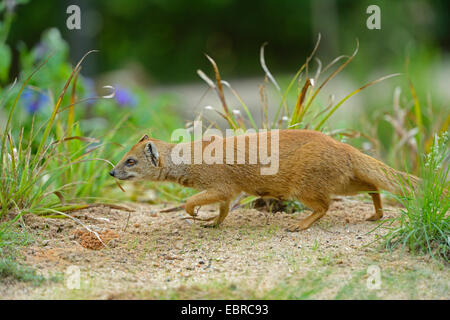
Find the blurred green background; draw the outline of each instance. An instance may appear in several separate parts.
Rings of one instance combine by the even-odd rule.
[[[317,55],[324,60],[353,51],[356,37],[361,43],[357,68],[351,71],[360,77],[378,67],[393,68],[403,63],[408,55],[428,55],[433,56],[448,53],[450,46],[450,3],[444,0],[374,1],[326,0],[305,1],[293,0],[262,0],[255,2],[231,0],[170,0],[125,1],[121,0],[75,1],[39,0],[20,5],[15,10],[18,20],[11,29],[9,41],[17,46],[23,43],[30,48],[40,41],[41,33],[52,26],[58,28],[69,45],[71,60],[75,63],[87,50],[98,49],[102,52],[86,61],[83,73],[91,76],[136,64],[142,68],[142,72],[156,83],[169,83],[198,80],[195,70],[210,67],[202,53],[208,53],[219,62],[223,73],[231,77],[244,77],[262,75],[258,57],[260,47],[265,41],[269,42],[266,59],[273,73],[292,73],[311,51],[319,31],[322,35],[322,43]],[[366,26],[366,8],[374,3],[381,8],[381,30],[368,30]],[[68,30],[65,25],[67,17],[66,9],[72,3],[81,7],[81,30]],[[15,62],[11,75],[16,75],[20,66]]]

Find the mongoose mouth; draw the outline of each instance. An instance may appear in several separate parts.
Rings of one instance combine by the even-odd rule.
[[[129,180],[137,176],[133,173],[126,173],[125,171],[126,176],[121,175],[116,173],[116,169],[115,171],[114,169],[110,171],[109,174],[110,175],[115,178],[121,180]]]
[[[130,180],[136,176],[132,174],[128,174],[127,176],[121,176],[114,173],[113,175],[111,171],[110,174],[110,175],[119,180]]]
[[[117,179],[122,180],[131,180],[134,176],[133,175],[129,175],[125,177],[116,177]]]

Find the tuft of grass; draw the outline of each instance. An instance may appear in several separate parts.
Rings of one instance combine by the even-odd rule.
[[[7,279],[13,279],[24,282],[31,282],[35,285],[40,285],[46,279],[41,275],[37,274],[34,269],[22,265],[17,261],[18,253],[18,249],[22,246],[30,244],[33,240],[28,233],[17,228],[17,230],[9,229],[3,229],[0,232],[0,280]]]
[[[393,136],[389,135],[387,141],[377,145],[377,149],[384,144],[388,144],[385,151],[387,155],[387,160],[395,167],[401,167],[405,165],[407,170],[414,174],[418,174],[420,170],[420,155],[423,150],[430,153],[435,133],[441,134],[448,131],[450,123],[450,116],[445,107],[440,110],[431,102],[430,96],[426,104],[420,103],[416,90],[411,80],[408,78],[408,83],[411,99],[405,98],[400,87],[396,87],[394,91],[392,111],[384,115],[384,119],[392,126],[394,132]],[[381,150],[377,150],[378,155]]]
[[[31,282],[37,286],[41,285],[45,281],[45,277],[36,273],[36,270],[21,265],[11,257],[5,258],[0,258],[0,279],[11,278],[23,282]]]
[[[106,174],[98,169],[98,160],[113,166],[109,161],[101,158],[105,142],[101,145],[99,140],[83,136],[78,123],[74,123],[74,115],[73,108],[76,103],[76,81],[83,61],[91,50],[77,64],[68,78],[55,103],[49,119],[41,124],[33,122],[27,135],[23,129],[12,131],[12,123],[13,115],[22,92],[35,74],[47,63],[50,57],[38,66],[23,82],[9,110],[8,120],[4,129],[0,134],[1,139],[0,154],[0,168],[2,173],[0,188],[0,218],[9,219],[11,223],[2,225],[0,232],[20,218],[24,213],[45,214],[59,214],[64,216],[66,212],[87,207],[87,203],[100,194],[100,188],[105,184]],[[72,91],[69,108],[62,108],[64,96],[72,84]],[[108,142],[116,130],[111,130],[103,139]],[[69,113],[66,122],[61,112],[68,109]]]
[[[15,136],[12,130],[12,123],[13,115],[23,91],[34,75],[47,63],[51,56],[43,62],[23,81],[13,102],[10,107],[7,121],[4,129],[0,134],[0,169],[1,173],[0,194],[0,221],[7,221],[0,225],[0,238],[9,229],[26,213],[30,213],[52,217],[66,217],[74,220],[96,235],[101,240],[96,232],[91,230],[80,221],[68,214],[72,211],[90,207],[94,197],[104,183],[107,174],[101,172],[92,162],[103,161],[113,167],[112,163],[97,156],[101,149],[102,145],[92,146],[97,140],[81,136],[78,124],[74,124],[73,107],[76,103],[76,82],[83,60],[93,51],[89,51],[81,59],[73,69],[65,83],[54,105],[49,119],[40,125],[33,121],[30,132],[26,135],[23,126]],[[72,83],[72,94],[69,108],[62,107],[66,92]],[[61,112],[69,109],[69,114],[65,123]],[[5,264],[5,270],[14,270],[13,265]],[[81,142],[88,142],[87,146],[81,144]],[[15,86],[15,82],[8,91]],[[112,134],[116,131],[111,129]]]
[[[273,120],[268,119],[268,108],[265,90],[265,86],[260,87],[262,120],[261,127],[269,129],[306,129],[310,128],[319,131],[324,131],[327,120],[352,96],[370,86],[382,81],[401,74],[391,74],[365,84],[352,92],[336,103],[331,99],[327,105],[320,105],[320,103],[314,103],[322,89],[352,61],[358,52],[360,42],[356,41],[356,48],[351,56],[340,56],[336,58],[323,68],[320,59],[314,58],[318,66],[313,76],[309,74],[310,63],[319,47],[321,37],[320,33],[312,52],[288,84],[287,88],[283,91],[267,67],[264,57],[264,43],[260,50],[260,63],[265,73],[266,81],[270,81],[276,89],[280,97],[280,102]],[[226,120],[229,126],[238,133],[240,129],[245,130],[248,125],[257,131],[258,127],[247,105],[236,91],[231,86],[228,82],[222,79],[217,64],[211,57],[206,55],[213,68],[216,82],[211,79],[201,70],[197,71],[198,75],[208,84],[209,88],[216,92],[221,103],[223,111],[212,109]],[[238,101],[247,118],[242,117],[240,110],[236,109],[231,111],[225,98],[224,86],[228,88]],[[295,105],[291,106],[288,97],[292,89],[297,82],[298,92],[295,101]],[[343,63],[320,83],[321,79],[328,70],[344,58]]]
[[[422,182],[421,186],[415,190],[405,182],[400,181],[403,189],[403,195],[395,197],[404,207],[398,217],[389,220],[389,231],[384,237],[385,245],[387,249],[391,250],[397,247],[408,248],[413,252],[429,253],[434,259],[437,256],[448,262],[450,261],[450,216],[447,214],[450,206],[450,198],[448,193],[450,184],[449,177],[449,168],[448,161],[450,158],[450,150],[448,146],[448,135],[446,131],[440,136],[436,135],[431,150],[420,159],[420,163],[422,174]],[[411,190],[410,195],[405,190]]]

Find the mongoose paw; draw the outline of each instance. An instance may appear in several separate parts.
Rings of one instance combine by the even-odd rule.
[[[217,218],[215,217],[217,216],[202,218],[195,216],[187,216],[189,217],[184,217],[181,219],[186,220],[190,219],[188,220],[190,220],[206,222],[210,221]]]
[[[287,228],[286,231],[291,232],[296,232],[304,230],[308,228],[309,226],[310,225],[306,225],[300,222],[300,223],[293,225]]]
[[[220,223],[218,223],[214,221],[214,222],[201,225],[203,226],[201,227],[208,228],[216,228],[220,226]]]
[[[366,217],[366,221],[376,221],[382,218],[382,215],[377,214],[373,214],[373,215],[368,217],[367,219]]]

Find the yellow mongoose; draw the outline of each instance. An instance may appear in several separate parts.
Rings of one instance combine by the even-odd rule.
[[[252,195],[282,199],[297,199],[313,210],[312,214],[287,230],[292,231],[307,229],[315,221],[324,216],[329,207],[332,195],[351,195],[360,192],[370,192],[376,212],[366,220],[379,220],[383,215],[381,200],[378,191],[381,189],[397,193],[401,192],[399,178],[410,181],[414,187],[419,182],[418,178],[396,170],[346,144],[340,142],[322,133],[308,130],[278,130],[278,151],[278,171],[274,174],[261,174],[261,164],[248,164],[249,160],[256,151],[248,147],[253,139],[262,140],[261,133],[245,136],[245,143],[243,148],[236,142],[237,137],[220,138],[215,136],[213,141],[221,141],[225,152],[225,145],[232,145],[235,152],[231,159],[236,161],[238,152],[244,151],[246,163],[227,162],[208,164],[203,160],[196,163],[192,153],[190,157],[191,163],[177,163],[173,157],[174,148],[179,146],[205,151],[210,143],[202,140],[180,144],[173,144],[150,138],[146,135],[126,154],[110,173],[114,177],[124,180],[133,179],[143,179],[157,181],[171,181],[203,191],[187,199],[185,211],[194,218],[196,214],[194,208],[204,205],[219,202],[220,206],[219,214],[212,225],[216,226],[223,222],[229,211],[230,202],[242,192]],[[270,138],[274,131],[269,131],[264,138]],[[224,153],[220,157],[225,160]],[[269,147],[274,143],[269,141]]]

